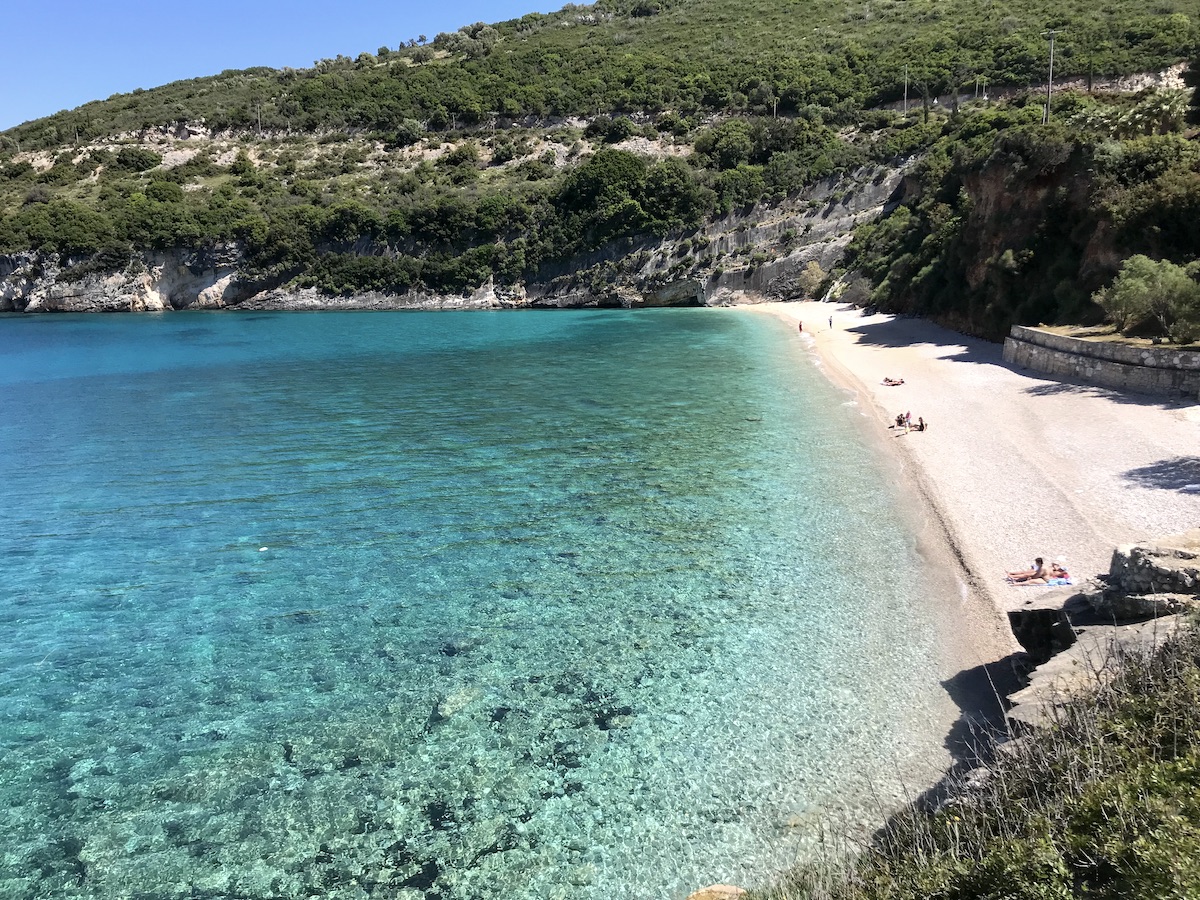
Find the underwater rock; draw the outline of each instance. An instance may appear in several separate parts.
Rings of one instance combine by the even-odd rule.
[[[714,884],[694,892],[688,896],[687,900],[732,900],[747,894],[746,890],[737,886],[722,884]]]
[[[470,686],[465,686],[449,694],[438,703],[437,712],[442,720],[448,719],[466,707],[482,695],[480,689]]]

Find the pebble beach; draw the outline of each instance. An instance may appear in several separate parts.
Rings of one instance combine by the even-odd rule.
[[[1124,393],[1090,385],[1060,380],[1004,363],[1001,345],[970,338],[920,319],[881,314],[868,315],[848,306],[818,302],[765,303],[751,308],[782,317],[813,352],[832,380],[854,394],[888,446],[921,514],[944,540],[968,595],[1002,613],[1022,607],[1037,588],[1006,584],[1004,572],[1028,566],[1036,556],[1063,560],[1076,581],[1107,572],[1114,546],[1176,534],[1200,523],[1200,403]],[[897,415],[907,413],[930,424],[924,433],[893,427]],[[899,386],[884,385],[884,378],[905,380]]]

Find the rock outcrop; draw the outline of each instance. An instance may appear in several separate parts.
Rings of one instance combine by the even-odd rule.
[[[1010,623],[1033,668],[1027,686],[1010,696],[1009,721],[1035,727],[1053,723],[1057,707],[1083,690],[1098,687],[1118,669],[1122,658],[1132,653],[1148,653],[1172,635],[1178,626],[1178,613],[1200,608],[1200,528],[1148,543],[1117,547],[1107,576],[1076,587],[1066,587],[1047,592],[1021,610],[1009,613]]]
[[[1174,634],[1178,626],[1177,616],[1119,625],[1075,625],[1074,639],[1069,647],[1054,655],[1030,673],[1027,686],[1009,696],[1011,707],[1007,714],[1009,721],[1018,725],[1037,728],[1054,724],[1060,706],[1075,696],[1103,685],[1118,672],[1123,660],[1133,655],[1148,654]]]
[[[1110,589],[1101,600],[1102,604],[1121,603],[1121,607],[1101,606],[1098,611],[1108,610],[1116,619],[1175,612],[1196,608],[1200,593],[1200,528],[1152,543],[1122,546],[1115,550],[1110,566],[1108,581]]]
[[[197,251],[157,252],[133,256],[120,271],[87,271],[84,265],[70,266],[56,256],[27,253],[0,259],[0,311],[37,312],[79,312],[156,311],[191,308],[222,308],[235,305],[253,294],[253,288],[239,277],[240,254],[234,246]]]

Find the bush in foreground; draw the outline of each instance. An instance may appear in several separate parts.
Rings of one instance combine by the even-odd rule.
[[[876,843],[844,866],[803,867],[760,896],[780,900],[925,900],[929,898],[1006,900],[1200,898],[1200,631],[1192,624],[1151,656],[1117,653],[1120,673],[1109,683],[1066,705],[1054,727],[1010,743],[997,755],[985,784],[931,814],[913,810],[895,818]]]

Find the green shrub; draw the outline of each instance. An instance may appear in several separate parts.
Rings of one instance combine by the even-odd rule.
[[[0,177],[10,180],[15,180],[33,173],[35,170],[31,163],[23,160],[18,162],[9,162],[0,168]]]
[[[440,168],[449,169],[463,167],[473,167],[478,164],[479,154],[477,145],[471,141],[465,141],[439,158],[436,165]]]
[[[68,162],[59,162],[47,170],[39,174],[37,178],[39,183],[59,186],[63,186],[75,183],[85,174]]]
[[[231,174],[241,176],[249,175],[254,172],[254,166],[248,155],[244,149],[238,151],[233,161],[230,165],[229,170]]]
[[[628,117],[620,116],[613,119],[604,132],[603,137],[604,142],[610,144],[619,143],[638,133],[638,129]]]
[[[131,172],[144,172],[161,164],[162,158],[158,153],[138,147],[123,147],[117,154],[112,166],[116,169]]]
[[[79,203],[56,199],[48,202],[33,204],[25,207],[17,217],[17,223],[34,248],[52,250],[69,257],[80,257],[97,253],[113,241],[113,230],[110,222],[104,217]]]
[[[1185,342],[1195,339],[1197,324],[1200,320],[1200,286],[1184,268],[1165,260],[1153,260],[1141,254],[1128,258],[1111,285],[1097,292],[1093,297],[1120,331],[1127,334],[1153,329],[1155,333]]]
[[[147,198],[160,202],[181,202],[184,198],[184,193],[180,185],[171,181],[161,180],[154,180],[147,187],[146,192]]]

